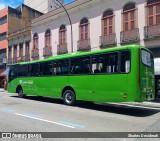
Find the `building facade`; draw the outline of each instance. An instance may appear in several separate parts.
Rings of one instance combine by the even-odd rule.
[[[23,22],[22,24],[19,19],[20,19],[20,11],[16,9],[14,9],[10,7],[7,7],[1,10],[0,11],[0,70],[2,73],[5,69],[7,60],[6,57],[7,59],[7,54],[8,50],[7,52],[8,46],[7,35],[11,32],[13,32],[17,30],[19,26],[23,26]]]
[[[6,59],[7,46],[8,46],[6,37],[7,37],[8,30],[7,26],[8,28],[7,16],[8,18],[8,8],[4,8],[6,9],[0,10],[0,73],[4,71],[5,67]]]
[[[59,7],[61,5],[55,0],[38,0],[40,1],[36,0],[24,0],[24,4],[30,7],[39,11],[43,13],[46,13]],[[63,4],[64,4],[64,0],[58,0]]]
[[[9,65],[10,64],[16,63],[21,60],[25,61],[29,61],[30,60],[30,56],[31,36],[31,21],[35,18],[36,18],[43,14],[42,13],[27,6],[23,4],[16,9],[20,11],[19,20],[18,26],[15,25],[16,28],[17,26],[16,30],[11,32],[12,31],[8,30],[10,31],[8,35],[8,56],[7,60],[8,60],[7,64]],[[14,17],[9,17],[9,19],[12,19]]]
[[[148,48],[153,52],[155,57],[158,58],[160,57],[160,30],[156,30],[160,28],[160,0],[133,0],[129,1],[123,0],[103,0],[99,1],[95,0],[86,0],[82,1],[78,0],[65,6],[70,16],[72,22],[73,34],[73,50],[71,44],[71,26],[68,19],[66,13],[62,7],[45,14],[37,18],[32,21],[32,39],[33,43],[32,50],[37,50],[38,58],[36,59],[42,59],[48,56],[52,56],[73,51],[73,52],[82,51],[88,51],[97,49],[101,49],[109,47],[125,45],[130,44],[139,44]]]

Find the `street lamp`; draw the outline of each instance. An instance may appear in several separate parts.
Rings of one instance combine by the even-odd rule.
[[[58,0],[56,0],[64,9],[68,17],[70,23],[71,29],[71,51],[73,54],[73,35],[72,24],[69,14],[67,10],[62,3]]]

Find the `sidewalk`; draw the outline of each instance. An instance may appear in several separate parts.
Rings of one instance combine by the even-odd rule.
[[[158,103],[153,101],[151,102],[138,102],[124,103],[130,106],[140,106],[145,107],[156,108],[160,108],[160,102]]]
[[[106,103],[108,102],[102,104],[105,104],[115,106],[122,107],[120,106],[125,107],[144,107],[148,108],[146,107],[151,108],[159,108],[160,110],[160,98],[156,98],[156,99],[152,101],[138,102],[129,102],[115,103]],[[98,104],[100,104],[99,102]]]
[[[125,102],[123,103],[104,103],[102,104],[109,105],[119,107],[138,107],[153,108],[159,108],[160,110],[160,103],[152,102]],[[100,104],[102,103],[98,103],[96,104]]]
[[[129,102],[123,103],[121,104],[125,104],[127,106],[140,106],[145,107],[156,108],[160,108],[160,98],[155,98],[155,99],[151,101],[139,102]]]

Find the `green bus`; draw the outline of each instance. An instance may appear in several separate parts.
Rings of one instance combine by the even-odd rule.
[[[139,102],[153,100],[155,95],[154,84],[154,71],[153,56],[150,51],[143,47],[139,45],[127,45],[129,46],[124,46],[99,50],[88,52],[81,52],[65,54],[52,57],[46,59],[28,62],[21,62],[10,66],[9,76],[8,91],[10,93],[18,93],[19,98],[28,95],[43,96],[57,98],[62,98],[65,104],[70,105],[74,105],[77,100],[96,102]]]

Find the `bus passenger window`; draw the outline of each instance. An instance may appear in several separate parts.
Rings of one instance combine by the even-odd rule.
[[[58,60],[60,61],[55,61],[53,64],[53,74],[56,75],[68,75],[69,71],[69,60]]]
[[[38,76],[39,74],[39,64],[37,63],[33,64],[30,64],[29,67],[28,75],[31,76]]]
[[[71,69],[71,74],[89,74],[90,72],[90,57],[88,56],[89,57],[85,57],[75,58],[71,59],[71,68],[70,71]]]
[[[101,55],[95,55],[97,56],[93,56],[92,59],[92,73],[103,73],[103,67]]]
[[[121,68],[120,66],[121,73],[129,73],[130,71],[130,63],[131,61],[130,60],[131,56],[130,58],[131,54],[130,51],[122,51],[121,54],[121,58],[120,63],[121,61]]]
[[[11,68],[9,72],[9,77],[14,78],[16,77],[16,74],[15,69]]]
[[[92,57],[92,72],[95,73],[109,73],[107,74],[113,73],[117,73],[118,71],[118,53],[116,52],[117,53],[112,53],[104,54],[96,55]]]
[[[28,74],[28,65],[20,65],[18,75],[18,77],[24,77],[25,75],[25,78]]]
[[[42,76],[47,76],[52,75],[52,69],[53,71],[52,66],[52,62],[51,61],[49,62],[40,63],[40,70],[39,75]]]
[[[118,53],[109,53],[107,56],[107,61],[106,59],[107,65],[107,73],[117,73],[118,71]]]

